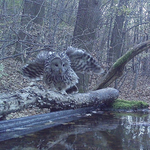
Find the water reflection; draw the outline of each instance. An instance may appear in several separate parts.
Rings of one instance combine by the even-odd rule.
[[[73,122],[48,129],[39,132],[35,134],[30,135],[15,139],[5,141],[0,143],[0,150],[35,150],[39,149],[44,150],[128,150],[126,149],[135,150],[150,150],[150,115],[142,113],[118,113],[106,112],[102,112],[98,114],[94,114],[91,116],[83,118],[75,122]]]

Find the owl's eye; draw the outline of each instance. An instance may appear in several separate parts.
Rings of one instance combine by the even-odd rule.
[[[55,64],[56,67],[58,67],[58,64]]]
[[[63,64],[63,68],[65,65],[66,64]]]

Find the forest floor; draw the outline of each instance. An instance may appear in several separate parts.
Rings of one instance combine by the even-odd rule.
[[[25,79],[21,74],[20,69],[21,71],[22,64],[19,62],[12,60],[14,59],[10,59],[2,62],[0,62],[0,93],[8,93],[16,91],[21,89],[27,86],[29,86],[31,81],[29,79]],[[134,79],[135,81],[135,76],[134,74],[129,72],[126,76],[125,81],[124,79],[123,85],[121,80],[120,84],[122,84],[122,85],[119,89],[120,94],[119,98],[121,99],[130,100],[138,100],[146,102],[150,105],[150,77],[143,76],[139,75],[137,79],[136,86],[135,90],[134,88],[133,90]]]
[[[127,100],[138,100],[146,102],[150,105],[150,77],[139,75],[137,79],[136,86],[135,90],[134,87],[133,89],[135,82],[134,84],[135,77],[136,76],[132,73],[131,72],[124,82],[123,86],[119,89],[120,93],[120,94],[119,98]]]

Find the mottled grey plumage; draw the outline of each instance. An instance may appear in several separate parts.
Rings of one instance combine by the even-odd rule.
[[[78,82],[78,77],[75,72],[80,72],[84,73],[84,72],[88,73],[93,72],[99,74],[100,74],[104,71],[101,67],[90,54],[83,50],[78,49],[71,47],[69,47],[65,52],[61,52],[57,53],[48,51],[43,51],[38,54],[35,60],[22,68],[23,75],[30,78],[35,78],[43,76],[43,78],[44,82],[48,85],[50,89],[55,91],[59,91],[64,94],[66,94],[66,91],[72,91],[72,89],[76,91],[77,89],[76,85]]]
[[[65,93],[66,91],[66,90],[75,85],[78,83],[78,77],[74,71],[72,69],[70,64],[70,60],[68,56],[67,56],[65,52],[60,52],[62,53],[54,53],[48,56],[45,62],[45,66],[44,71],[43,78],[45,82],[52,90],[61,91],[61,93]]]
[[[71,62],[71,66],[74,71],[80,73],[85,73],[89,74],[92,73],[101,74],[105,71],[103,69],[96,61],[91,55],[84,50],[78,49],[71,46],[69,48],[68,46],[66,53],[68,56]]]

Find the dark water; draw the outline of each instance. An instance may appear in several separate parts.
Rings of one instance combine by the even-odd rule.
[[[36,149],[45,150],[150,150],[150,114],[146,113],[119,113],[105,112],[101,112],[98,114],[91,114],[93,115],[81,119],[77,121],[55,127],[38,132],[34,134],[29,135],[15,139],[0,142],[0,150],[38,150]]]

